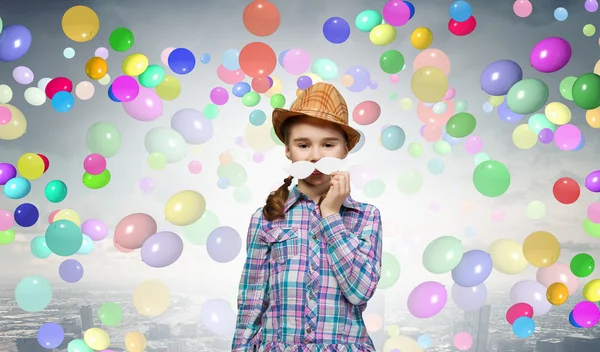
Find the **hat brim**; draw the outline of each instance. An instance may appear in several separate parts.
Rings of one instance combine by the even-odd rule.
[[[292,111],[275,107],[272,114],[272,121],[274,132],[282,143],[285,143],[281,128],[284,122],[291,117],[300,116],[305,116],[320,119],[338,125],[345,133],[347,137],[347,145],[349,152],[357,145],[360,140],[361,134],[356,130],[348,125],[333,119],[326,113],[318,111]]]

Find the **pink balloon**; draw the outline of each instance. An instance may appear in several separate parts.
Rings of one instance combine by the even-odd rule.
[[[202,164],[198,161],[194,160],[189,163],[188,168],[191,174],[197,174],[201,172],[202,170]]]
[[[107,48],[103,47],[100,47],[95,50],[95,56],[98,57],[99,57],[105,60],[108,58],[109,54],[109,52]]]
[[[122,103],[124,109],[129,116],[137,120],[146,122],[155,120],[163,114],[163,102],[153,89],[141,87],[139,93],[133,101]]]
[[[581,142],[582,136],[581,132],[577,126],[570,124],[566,124],[558,127],[554,133],[554,141],[559,149],[567,151],[572,150],[578,147]]]
[[[112,91],[114,96],[120,101],[124,103],[133,101],[139,95],[140,91],[140,87],[136,79],[129,76],[123,75],[116,78],[112,84]]]
[[[579,281],[577,277],[571,272],[569,264],[565,264],[557,262],[547,267],[537,269],[536,280],[547,288],[553,283],[560,282],[564,284],[568,289],[570,296],[577,291],[579,285]]]
[[[0,231],[4,231],[8,230],[13,227],[14,223],[14,218],[12,213],[6,210],[0,210]]]
[[[0,106],[0,125],[5,125],[9,123],[12,119],[12,114],[11,110],[6,107],[2,106]]]
[[[148,177],[143,177],[139,182],[139,186],[141,190],[145,193],[151,193],[154,187],[154,181],[152,178]]]
[[[558,71],[566,66],[571,59],[572,51],[570,43],[564,39],[559,37],[548,37],[537,43],[533,48],[530,54],[530,63],[533,68],[542,73],[552,73]]]
[[[440,210],[441,208],[441,204],[439,202],[435,201],[431,201],[429,205],[429,207],[431,211],[436,212]]]
[[[124,253],[129,253],[133,251],[133,249],[128,249],[123,247],[117,243],[115,238],[113,236],[113,244],[115,248],[116,249],[121,252]]]
[[[513,11],[518,17],[525,18],[532,14],[533,6],[530,1],[526,0],[516,0],[513,5]]]
[[[596,325],[600,319],[600,309],[596,302],[585,301],[581,301],[575,305],[572,312],[573,314],[573,319],[577,324],[583,328],[590,328]]]
[[[532,306],[526,303],[520,302],[511,306],[507,311],[505,316],[508,323],[512,325],[516,319],[522,317],[526,317],[533,318],[534,314],[534,310]]]
[[[464,144],[465,148],[466,151],[470,154],[476,154],[480,152],[482,150],[483,146],[483,141],[481,137],[477,136],[468,136],[465,140]]]
[[[92,175],[98,175],[105,171],[107,164],[106,159],[102,155],[94,153],[95,154],[90,154],[85,158],[84,163],[84,168],[86,172]]]
[[[83,222],[81,226],[82,233],[88,236],[94,241],[98,241],[102,240],[107,237],[109,230],[105,223],[100,220],[94,219],[90,219]]]
[[[448,88],[448,89],[445,96],[444,96],[443,100],[449,100],[454,98],[455,94],[456,93],[454,88]]]
[[[309,69],[310,65],[310,56],[305,50],[301,49],[290,49],[286,54],[283,59],[283,66],[285,70],[289,73],[293,75],[299,75],[305,73]]]
[[[157,232],[157,223],[150,215],[143,213],[135,213],[127,216],[120,220],[115,229],[114,238],[116,243],[125,248],[133,250],[141,248],[146,239]]]
[[[491,217],[494,222],[500,222],[504,220],[505,216],[505,214],[502,210],[498,209],[493,211]]]
[[[61,210],[59,209],[60,210],[56,210],[50,213],[48,217],[48,223],[53,223],[54,219],[54,218],[59,211]]]
[[[590,204],[587,209],[587,218],[592,222],[596,224],[600,224],[600,202],[595,202],[591,204]]]
[[[390,77],[390,82],[394,84],[395,84],[399,83],[400,79],[400,77],[396,74],[392,74]]]
[[[425,125],[422,132],[422,135],[425,140],[429,142],[434,142],[438,140],[442,137],[443,131],[441,127],[433,125]]]
[[[355,122],[360,125],[369,125],[377,121],[381,114],[381,108],[377,102],[373,101],[363,101],[356,106],[353,111],[352,117]]]
[[[217,75],[220,80],[227,84],[235,84],[240,82],[244,80],[245,79],[245,75],[241,69],[235,70],[230,70],[226,69],[223,65],[219,65],[217,69]]]
[[[455,106],[453,100],[446,100],[442,101],[447,105],[446,111],[440,114],[436,114],[433,109],[434,104],[430,104],[421,102],[418,102],[417,107],[417,114],[421,122],[426,125],[430,125],[438,127],[444,127],[448,121],[454,114],[454,110]]]
[[[360,165],[354,165],[350,167],[349,171],[351,183],[358,189],[363,189],[368,181],[372,180],[374,177],[373,173],[368,167]]]
[[[472,347],[473,343],[473,339],[471,335],[469,333],[465,332],[460,332],[455,335],[453,340],[455,348],[456,348],[461,351],[467,351]]]
[[[429,318],[434,316],[440,312],[445,307],[447,300],[447,291],[444,285],[438,282],[430,281],[422,283],[415,287],[409,295],[407,303],[409,311],[414,317],[421,318]]]
[[[165,49],[164,49],[161,54],[161,61],[163,64],[168,66],[168,60],[169,56],[171,53],[175,48],[173,47],[169,47]]]
[[[391,0],[387,2],[383,9],[383,18],[385,22],[393,26],[402,26],[406,24],[410,20],[410,16],[411,12],[409,7],[404,1],[400,0]]]

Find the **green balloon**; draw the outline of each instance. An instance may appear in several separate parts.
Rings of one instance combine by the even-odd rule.
[[[421,189],[423,184],[423,180],[422,176],[419,172],[415,171],[404,171],[398,176],[397,186],[401,193],[408,195],[412,195],[418,193]]]
[[[58,203],[62,201],[66,198],[68,192],[66,184],[62,181],[58,180],[53,180],[48,183],[45,189],[45,196],[47,200],[53,203]]]
[[[92,175],[86,172],[83,174],[82,181],[85,186],[91,189],[100,189],[106,186],[110,182],[111,178],[111,174],[107,168],[101,174],[97,175]]]
[[[17,303],[20,308],[28,312],[38,312],[43,310],[48,306],[52,299],[53,294],[52,287],[47,279],[39,276],[29,276],[22,279],[17,285],[15,292],[15,298]]]
[[[15,239],[15,231],[12,229],[6,229],[8,230],[0,231],[0,245],[6,245],[12,243]]]
[[[48,247],[46,243],[45,236],[35,236],[30,243],[30,250],[33,255],[37,258],[42,259],[48,258],[52,253],[52,252]]]
[[[218,115],[220,111],[218,106],[216,104],[210,103],[206,105],[203,111],[205,117],[211,120],[214,120]]]
[[[573,76],[568,76],[563,79],[560,83],[559,88],[561,96],[566,99],[570,101],[574,100],[573,99],[573,95],[572,92],[573,86],[577,78]]]
[[[379,63],[381,68],[385,73],[390,74],[394,74],[400,72],[404,66],[405,62],[405,58],[404,58],[403,54],[396,50],[388,50],[383,53],[380,57]]]
[[[87,345],[84,340],[80,339],[75,339],[68,343],[68,344],[67,348],[68,352],[94,352],[94,350]]]
[[[365,183],[363,191],[366,197],[372,198],[376,198],[382,195],[385,191],[385,184],[382,180],[376,179],[371,179]]]
[[[546,128],[550,129],[554,132],[556,129],[556,125],[548,120],[545,114],[541,113],[537,113],[539,114],[534,114],[529,117],[528,121],[528,125],[530,130],[537,135],[542,130]]]
[[[384,289],[392,287],[398,280],[400,276],[401,270],[399,261],[391,254],[383,251],[381,261],[382,261],[381,270],[381,276],[378,285],[378,289]]]
[[[324,80],[331,80],[337,77],[338,73],[338,68],[336,64],[332,61],[328,59],[321,58],[316,60],[315,60],[311,66],[311,71],[317,75]]]
[[[165,75],[165,71],[161,66],[157,65],[149,65],[145,71],[141,74],[140,74],[138,78],[140,85],[149,88],[153,88],[159,85],[164,79]]]
[[[128,50],[133,46],[134,42],[134,36],[132,32],[126,28],[122,27],[116,29],[110,34],[109,39],[109,44],[114,51],[120,52],[124,52]]]
[[[120,149],[121,143],[121,135],[118,129],[113,124],[105,122],[97,122],[88,129],[86,136],[86,142],[88,149],[91,153],[96,153],[108,158],[109,158],[117,154]]]
[[[123,311],[120,305],[116,303],[112,302],[107,302],[102,304],[98,311],[98,316],[100,321],[105,325],[110,326],[115,326],[122,322],[123,316]]]
[[[468,103],[464,100],[460,100],[456,102],[455,107],[455,113],[461,113],[467,111],[468,107]]]
[[[358,14],[355,20],[355,25],[357,29],[363,32],[369,32],[378,25],[382,24],[383,19],[381,14],[374,10],[365,10]]]
[[[452,271],[460,262],[463,256],[464,250],[462,242],[455,237],[449,236],[442,236],[432,241],[426,248],[422,256],[422,260],[424,268],[431,273],[436,274],[443,274]]]
[[[237,187],[242,185],[246,182],[247,178],[247,173],[244,167],[240,164],[236,162],[230,162],[230,163],[218,165],[217,172],[219,178],[223,178],[228,179],[231,186]]]
[[[572,273],[576,276],[582,278],[586,277],[592,274],[595,269],[595,262],[592,256],[586,253],[582,253],[575,255],[572,259],[570,263],[570,268]]]
[[[284,146],[284,144],[278,137],[275,132],[274,128],[272,126],[271,128],[271,132],[270,134],[272,139],[275,143],[276,145],[280,146]]]
[[[212,212],[206,209],[201,218],[194,223],[190,225],[183,227],[182,231],[186,239],[191,243],[195,245],[206,245],[206,241],[210,234],[213,230],[220,226],[220,222],[217,216]]]
[[[55,254],[62,256],[70,256],[78,252],[83,242],[83,236],[80,228],[73,222],[66,220],[58,220],[49,225],[45,233],[45,238],[48,248]]]
[[[285,106],[286,100],[284,96],[283,95],[278,93],[279,94],[274,94],[270,99],[270,104],[272,108],[282,108]]]
[[[475,117],[471,114],[466,112],[462,112],[454,115],[449,119],[446,125],[446,131],[451,137],[458,138],[463,138],[471,134],[475,129],[476,125],[476,121]]]
[[[251,91],[247,93],[242,97],[242,102],[244,106],[249,107],[253,107],[259,104],[261,99],[260,95],[256,92],[255,91]]]
[[[578,107],[587,110],[592,110],[600,106],[600,76],[594,73],[587,73],[578,77],[574,83],[572,89],[573,100]]]
[[[447,155],[451,153],[452,148],[448,142],[441,140],[437,140],[433,145],[434,152],[438,154],[439,155]]]
[[[395,92],[390,92],[388,95],[389,99],[392,100],[392,101],[397,99],[398,98],[398,94]]]
[[[515,113],[525,115],[534,113],[545,105],[549,96],[549,89],[545,82],[536,78],[527,78],[529,79],[524,79],[514,84],[507,93],[506,100],[508,108]]]
[[[511,179],[509,171],[504,164],[494,160],[488,160],[479,164],[475,169],[473,173],[473,183],[476,189],[483,195],[489,197],[497,197],[505,193],[509,188]]]
[[[600,224],[593,223],[590,219],[586,218],[583,222],[583,226],[584,232],[590,236],[598,238],[600,238]]]
[[[233,195],[234,200],[240,204],[244,205],[249,203],[252,198],[252,192],[250,188],[244,185],[237,187],[234,188]]]
[[[3,26],[3,22],[1,17],[0,19],[0,33],[2,33]]]
[[[424,150],[423,146],[419,143],[417,142],[414,142],[410,143],[408,148],[408,152],[411,157],[417,158],[421,156],[423,154]]]

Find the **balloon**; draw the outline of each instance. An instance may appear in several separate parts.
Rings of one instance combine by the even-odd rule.
[[[67,259],[60,264],[59,269],[59,275],[65,282],[70,283],[74,283],[80,281],[83,276],[84,272],[83,266],[77,260],[71,259]]]
[[[93,251],[95,246],[93,241],[90,237],[85,234],[82,234],[83,239],[82,241],[82,245],[78,251],[77,254],[82,255],[86,255],[92,252]]]
[[[355,20],[355,25],[358,30],[364,32],[370,32],[378,25],[382,24],[383,19],[382,15],[378,12],[374,10],[364,10],[358,14]]]
[[[173,195],[167,202],[164,210],[165,218],[171,223],[177,226],[187,226],[192,224],[201,218],[205,210],[206,204],[204,197],[198,192],[190,190],[184,190],[186,191],[181,191]]]
[[[503,274],[514,275],[523,272],[529,264],[525,258],[522,245],[511,239],[500,239],[493,242],[488,249],[488,253],[490,254],[494,268]]]
[[[560,282],[556,282],[548,286],[546,294],[547,299],[551,304],[556,306],[565,303],[569,295],[568,289],[564,283]]]
[[[472,9],[470,4],[466,1],[462,0],[457,0],[452,3],[449,10],[450,18],[458,22],[463,22],[467,20],[471,17],[472,13]]]
[[[453,339],[454,347],[455,347],[460,351],[469,351],[473,344],[473,338],[469,333],[465,332],[460,332],[456,334],[455,334]]]
[[[508,107],[517,114],[532,114],[541,108],[547,102],[549,95],[549,90],[547,84],[540,80],[535,78],[527,78],[515,83],[510,89],[507,94],[506,99]]]
[[[433,33],[429,28],[425,27],[416,27],[411,34],[410,38],[410,42],[413,47],[419,50],[427,49],[431,45],[433,41]]]
[[[446,124],[446,131],[449,136],[456,138],[463,138],[467,136],[473,132],[476,126],[476,119],[471,113],[462,112],[454,115],[450,118]]]
[[[7,182],[17,176],[17,170],[12,164],[6,163],[0,163],[0,185],[6,185]]]
[[[409,295],[407,304],[409,311],[414,317],[421,318],[429,318],[438,314],[444,307],[447,301],[447,292],[445,287],[440,283],[431,281],[427,281],[420,284],[413,289]]]
[[[150,236],[144,243],[141,248],[141,255],[142,261],[150,267],[159,268],[167,267],[179,259],[183,251],[183,242],[177,234],[167,231],[162,231]]]
[[[124,52],[128,50],[133,46],[134,42],[134,35],[129,29],[121,27],[116,29],[112,31],[109,37],[109,43],[112,49],[119,52]]]
[[[476,21],[475,17],[471,16],[466,21],[462,22],[458,22],[451,18],[448,23],[448,29],[453,35],[458,36],[465,36],[471,34],[475,29],[477,25],[477,21]]]
[[[548,301],[546,297],[546,287],[541,283],[531,280],[522,280],[513,285],[510,291],[510,298],[511,304],[522,303],[526,303],[530,305],[537,316],[543,315],[550,311],[552,306]]]
[[[154,88],[160,84],[164,80],[165,76],[165,71],[161,66],[157,65],[149,65],[146,69],[138,78],[139,84],[144,87],[149,88]]]
[[[22,177],[15,177],[10,179],[3,188],[4,193],[8,198],[13,199],[19,199],[23,198],[29,194],[31,190],[31,183],[26,179]]]
[[[63,77],[58,77],[53,79],[46,85],[45,90],[46,95],[49,99],[53,99],[56,94],[62,92],[71,93],[73,88],[73,84],[71,80],[67,78]]]
[[[421,68],[426,67],[432,67],[436,68],[440,70],[447,76],[450,72],[451,63],[447,55],[442,51],[438,49],[429,48],[419,53],[415,58],[413,62],[413,72],[415,72]],[[403,64],[404,62],[404,56],[403,59]]]
[[[342,18],[338,17],[332,17],[327,20],[324,24],[322,30],[324,37],[331,43],[336,44],[340,44],[345,42],[349,38],[351,30],[350,31],[350,26],[347,21]]]
[[[556,200],[563,204],[572,204],[578,200],[581,193],[579,185],[576,181],[571,178],[567,177],[563,177],[556,181],[553,187],[553,194]]]
[[[585,110],[591,110],[600,107],[600,76],[594,73],[587,73],[578,77],[574,83],[572,88],[573,100],[576,105]]]
[[[404,145],[406,138],[405,132],[401,127],[394,125],[386,127],[382,132],[381,137],[381,142],[382,146],[388,150],[392,151],[400,149]]]
[[[123,75],[116,78],[111,85],[111,89],[112,93],[117,100],[125,103],[130,102],[137,98],[140,91],[140,87],[137,81],[132,77],[125,75]]]
[[[108,66],[107,62],[103,59],[99,57],[93,57],[88,60],[85,67],[86,74],[89,78],[94,80],[98,80],[102,78],[106,75],[108,70]]]
[[[30,250],[33,255],[37,258],[42,259],[48,258],[52,253],[50,249],[48,248],[45,240],[45,236],[35,236],[30,243]]]
[[[490,64],[483,71],[480,77],[480,85],[482,90],[488,94],[494,96],[503,96],[507,94],[512,86],[523,78],[523,72],[520,66],[516,62],[509,60],[499,60]]]
[[[99,241],[105,238],[108,234],[108,228],[105,223],[99,220],[95,219],[88,219],[82,223],[81,227],[82,233],[88,236],[91,240],[95,241]]]
[[[280,24],[280,14],[276,6],[272,2],[265,0],[254,0],[245,7],[242,17],[243,23],[246,29],[252,34],[261,37],[265,37],[271,35],[276,32]]]
[[[69,352],[93,352],[94,350],[87,345],[84,340],[80,339],[75,339],[68,343],[67,350]]]
[[[189,74],[194,69],[196,62],[195,56],[189,49],[183,48],[179,48],[172,50],[168,57],[168,65],[171,70],[175,73],[182,75]]]
[[[114,234],[115,242],[127,249],[136,249],[141,248],[143,244],[149,237],[157,232],[157,223],[150,215],[143,213],[133,213],[120,220],[115,229]]]
[[[570,43],[564,39],[559,37],[548,37],[537,43],[533,48],[530,55],[530,62],[532,67],[538,71],[544,73],[552,73],[558,71],[566,66],[570,60],[572,52],[572,49]]]
[[[133,331],[126,334],[125,339],[125,345],[128,352],[143,352],[146,350],[147,342],[146,337],[139,331]]]
[[[234,333],[236,314],[228,301],[221,299],[212,299],[203,303],[200,313],[201,322],[203,326],[207,328],[213,333],[222,336],[229,336]]]
[[[528,262],[535,267],[542,268],[548,267],[555,263],[558,259],[561,251],[560,244],[554,235],[548,232],[542,231],[536,231],[527,236],[523,243],[523,252]]]
[[[511,181],[510,173],[509,172],[505,165],[497,161],[489,160],[481,163],[476,167],[473,173],[473,183],[476,189],[483,195],[489,197],[497,197],[505,193],[509,188]]]
[[[86,172],[84,174],[82,178],[82,183],[87,187],[91,189],[100,189],[105,187],[110,182],[111,178],[111,174],[109,170],[105,169],[101,174],[97,175],[92,175]]]
[[[388,50],[383,53],[380,57],[380,66],[382,70],[386,73],[390,74],[394,74],[400,72],[404,66],[405,62],[405,58],[399,51],[395,50]]]
[[[493,266],[491,256],[486,252],[479,250],[470,250],[472,251],[465,252],[461,259],[460,263],[452,270],[452,277],[455,283],[463,287],[474,287],[484,282],[490,276]]]
[[[29,276],[20,280],[15,289],[15,300],[20,308],[28,312],[38,312],[43,310],[48,306],[52,299],[52,288],[49,282],[45,278],[38,276]]]
[[[182,136],[187,144],[199,145],[204,143],[211,139],[213,135],[213,127],[212,122],[203,115],[200,111],[193,109],[183,109],[176,112],[171,119],[171,128]]]
[[[90,152],[99,154],[106,158],[109,158],[117,154],[121,145],[121,135],[118,129],[113,124],[105,122],[97,122],[90,127],[87,132],[86,139],[87,148]]]
[[[156,153],[160,153],[164,155],[168,163],[172,163],[180,161],[186,156],[188,149],[186,142],[183,136],[176,131],[168,127],[156,127],[147,132],[144,141],[145,147],[148,154]]]
[[[176,99],[180,95],[181,91],[181,84],[177,78],[169,75],[165,75],[165,76],[161,83],[155,87],[155,93],[160,99],[168,101]],[[150,98],[152,95],[148,93]]]
[[[45,323],[41,325],[37,332],[37,340],[40,345],[44,348],[49,349],[53,349],[59,347],[63,343],[65,334],[63,329],[61,325],[57,323]]]
[[[421,101],[427,103],[435,103],[443,99],[448,89],[448,81],[443,71],[434,67],[423,67],[414,73],[411,79],[411,89],[416,98]]]
[[[92,153],[87,156],[84,160],[83,166],[86,172],[92,175],[98,175],[102,173],[106,168],[107,163],[105,158],[101,155],[96,153]]]
[[[14,215],[14,219],[17,224],[22,227],[30,227],[36,224],[39,219],[39,211],[36,206],[30,203],[23,203],[18,206],[15,210]]]
[[[123,316],[123,311],[120,305],[116,303],[112,302],[107,302],[102,304],[98,310],[98,315],[99,319],[103,325],[112,326],[116,326],[122,322]]]
[[[451,292],[454,303],[461,309],[465,311],[475,311],[480,309],[486,303],[487,297],[487,289],[484,283],[471,287],[463,287],[456,284],[453,284]]]
[[[170,304],[171,295],[168,287],[160,281],[154,280],[147,280],[138,285],[135,289],[133,295],[133,302],[136,309],[142,315],[151,317],[160,315],[166,311]]]
[[[215,261],[221,263],[226,263],[235,259],[241,250],[242,242],[240,235],[235,229],[227,226],[221,226],[214,229],[209,235],[206,245],[209,256]]]
[[[18,60],[26,54],[31,46],[32,36],[28,28],[21,25],[10,25],[8,26],[4,26],[0,32],[0,62],[10,62]]]
[[[62,181],[58,180],[53,180],[48,183],[45,189],[45,195],[47,200],[53,203],[58,203],[62,201],[66,198],[68,192],[66,184]]]
[[[353,121],[360,125],[369,125],[375,122],[380,116],[381,112],[381,108],[377,102],[373,101],[363,101],[356,106],[353,111],[352,114]]]
[[[596,170],[591,172],[586,176],[585,183],[586,188],[591,191],[596,193],[600,192],[600,170]],[[1,172],[0,176],[2,176]]]
[[[154,90],[144,87],[139,87],[139,93],[130,101],[124,101],[122,104],[125,111],[129,116],[137,120],[146,122],[155,120],[163,114],[163,102]]]
[[[383,12],[383,19],[388,23],[393,26],[402,26],[406,24],[409,20],[411,16],[411,11],[408,5],[404,2],[400,0],[390,0],[384,5]]]
[[[397,36],[397,32],[395,28],[389,24],[383,23],[376,26],[370,31],[369,35],[369,39],[371,43],[377,46],[384,46],[389,45],[394,42]]]
[[[573,318],[576,323],[583,328],[590,328],[596,325],[600,319],[600,310],[597,303],[588,301],[582,301],[577,303],[573,309]]]
[[[527,303],[520,302],[514,304],[507,310],[506,315],[506,319],[508,323],[512,325],[517,318],[524,317],[529,317],[529,318],[533,317],[534,313],[533,307]]]
[[[534,333],[535,329],[535,324],[532,319],[528,317],[523,316],[516,319],[513,323],[512,330],[516,337],[521,338],[525,338],[529,337]]]
[[[43,175],[45,167],[43,159],[37,154],[33,153],[27,153],[22,155],[19,159],[17,163],[17,169],[22,177],[29,180],[33,180],[37,179]]]
[[[393,286],[399,280],[401,270],[400,265],[396,257],[389,253],[382,253],[382,271],[381,278],[378,284],[378,288],[383,289],[389,288]]]
[[[455,237],[449,236],[443,236],[434,240],[428,245],[423,253],[422,258],[423,265],[426,270],[434,274],[441,274],[449,272],[455,268],[460,262],[463,256],[463,246],[461,241]]]
[[[273,72],[277,64],[277,58],[275,53],[269,45],[259,42],[253,42],[244,46],[240,52],[239,57],[240,69],[247,75],[254,78],[262,77],[266,77]],[[297,68],[293,72],[287,71],[293,74],[299,74],[304,72],[309,67],[305,67],[299,72]],[[293,52],[290,52],[285,56],[288,57]]]
[[[66,257],[75,254],[80,249],[83,242],[83,237],[80,228],[72,222],[68,220],[56,220],[49,225],[45,233],[45,240],[48,248],[54,253],[60,256]]]
[[[593,279],[595,280],[590,280],[584,287],[582,293],[584,298],[589,301],[593,302],[597,302],[600,301],[600,279]]]
[[[93,39],[98,33],[100,26],[100,21],[98,15],[89,7],[78,5],[80,6],[74,6],[68,9],[64,14],[62,18],[62,27],[63,31],[68,38],[76,42],[87,42]]]
[[[84,340],[87,345],[91,348],[97,351],[104,350],[110,346],[110,338],[108,334],[103,330],[99,328],[90,328],[84,332]]]
[[[0,140],[14,140],[20,138],[24,134],[27,127],[27,122],[22,112],[17,108],[11,105],[7,104],[0,104],[0,109],[8,109],[10,114],[10,120],[4,124],[0,124]],[[1,174],[0,177],[1,180]]]
[[[572,258],[570,264],[570,268],[572,273],[576,276],[580,278],[587,277],[593,273],[595,269],[595,262],[592,256],[586,253],[579,253]]]

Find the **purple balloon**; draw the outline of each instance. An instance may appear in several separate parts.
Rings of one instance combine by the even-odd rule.
[[[586,10],[587,11],[591,13],[592,13],[597,11],[599,7],[598,1],[596,0],[586,0],[584,6]]]
[[[304,90],[311,86],[312,85],[312,81],[311,77],[303,75],[304,76],[300,76],[297,80],[297,87],[302,90]]]
[[[11,62],[16,60],[25,55],[31,46],[32,38],[30,31],[25,27],[21,25],[10,25],[4,27],[0,33],[0,62]]]
[[[465,252],[459,264],[451,271],[453,281],[460,286],[465,287],[474,287],[484,282],[488,278],[492,271],[493,267],[491,256],[483,250],[472,250],[471,251]]]
[[[583,328],[590,328],[596,325],[600,319],[600,309],[597,304],[597,303],[589,301],[581,301],[575,305],[572,312],[573,314],[573,319],[577,324]]]
[[[163,101],[157,94],[154,89],[144,87],[140,87],[139,92],[136,98],[129,102],[123,102],[122,105],[126,113],[131,117],[137,120],[146,122],[155,120],[163,114]]]
[[[94,241],[98,241],[103,240],[107,236],[109,231],[107,226],[100,220],[94,219],[90,219],[83,222],[81,226],[82,233],[86,235]]]
[[[241,251],[242,241],[238,232],[233,228],[226,226],[222,226],[213,230],[208,236],[206,245],[209,256],[218,263],[226,263],[235,259]]]
[[[216,335],[224,336],[228,336],[234,332],[235,326],[236,314],[230,303],[222,299],[214,299],[207,301],[202,305],[200,313],[200,319],[203,325]]]
[[[414,317],[421,318],[429,318],[434,316],[440,312],[445,307],[447,300],[447,292],[445,287],[440,282],[428,281],[420,284],[413,289],[409,295],[407,302],[407,304],[409,311]]]
[[[480,83],[481,89],[489,95],[498,96],[506,95],[512,86],[523,78],[523,72],[520,66],[516,62],[509,60],[498,60],[487,66],[483,71],[480,77]]]
[[[212,138],[213,134],[213,126],[211,121],[205,117],[203,113],[194,109],[187,108],[178,111],[171,117],[171,128],[182,135],[186,143],[194,145],[203,144]]]
[[[61,325],[54,323],[45,323],[37,330],[37,341],[43,348],[50,349],[56,348],[61,345],[64,340],[64,331]]]
[[[554,133],[551,129],[547,128],[545,128],[541,130],[538,135],[538,138],[541,143],[546,144],[551,143],[554,138]]]
[[[512,123],[517,123],[522,120],[522,118],[525,116],[514,112],[508,107],[506,98],[498,107],[497,111],[498,115],[503,122]]]
[[[7,163],[0,163],[0,185],[4,185],[10,180],[16,177],[17,175],[17,171],[15,167],[11,164]]]
[[[220,106],[224,105],[228,102],[229,98],[229,94],[227,90],[225,88],[221,87],[216,87],[211,90],[210,94],[210,98],[213,103]]]
[[[345,73],[353,77],[354,83],[349,87],[347,89],[352,92],[360,92],[368,88],[371,82],[370,72],[365,68],[361,66],[353,66],[346,70]]]
[[[83,277],[84,271],[83,267],[79,261],[72,259],[67,259],[62,262],[59,267],[59,275],[65,282],[70,283],[74,283],[79,281]]]
[[[591,191],[596,193],[600,192],[600,170],[595,170],[588,174],[588,175],[585,180],[585,185],[587,189]]]
[[[542,73],[552,73],[558,71],[567,65],[570,60],[572,53],[572,49],[570,43],[564,39],[559,37],[550,37],[542,40],[534,46],[530,54],[530,63],[533,68]]]
[[[465,311],[472,311],[480,309],[486,303],[487,297],[487,289],[484,283],[478,285],[473,287],[464,287],[454,284],[451,291],[453,300],[456,305],[461,309]]]
[[[167,267],[179,259],[183,251],[183,241],[177,234],[167,231],[163,231],[155,234],[146,239],[141,248],[141,255],[142,261],[150,267],[159,268]]]

